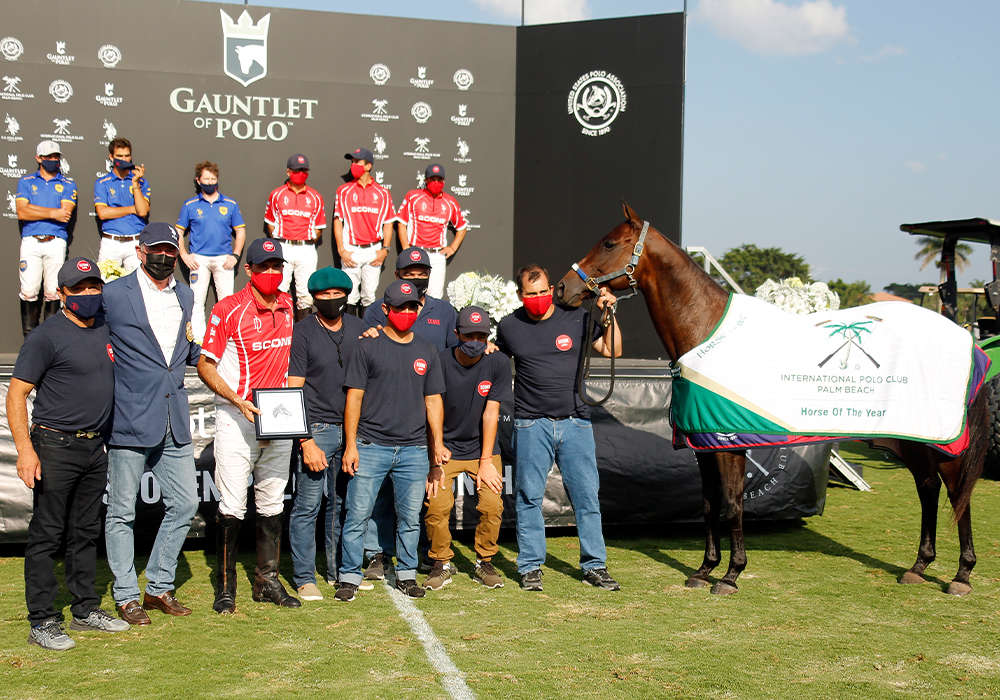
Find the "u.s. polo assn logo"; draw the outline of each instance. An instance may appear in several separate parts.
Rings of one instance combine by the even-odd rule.
[[[225,74],[246,87],[267,75],[267,38],[270,14],[266,14],[255,26],[248,12],[244,10],[235,23],[225,11],[220,9],[224,43],[224,70]]]
[[[609,132],[611,125],[620,114],[626,111],[627,97],[623,84],[615,74],[600,70],[595,70],[581,75],[573,85],[568,96],[567,105],[568,114],[573,115],[582,128],[581,133],[592,136],[602,135]]]

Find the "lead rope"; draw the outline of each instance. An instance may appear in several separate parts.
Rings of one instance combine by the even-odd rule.
[[[613,394],[615,382],[615,355],[614,351],[615,343],[615,305],[608,306],[600,316],[595,315],[596,308],[596,299],[591,299],[589,305],[588,321],[584,341],[583,356],[577,376],[577,393],[585,404],[592,407],[599,407],[608,401]],[[590,372],[590,362],[593,351],[593,344],[590,340],[598,326],[606,327],[610,324],[610,344],[612,350],[610,360],[610,382],[608,391],[601,399],[594,401],[587,396],[585,389],[585,384]]]

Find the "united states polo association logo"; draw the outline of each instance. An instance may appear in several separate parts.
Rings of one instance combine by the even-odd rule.
[[[581,75],[573,85],[568,95],[567,106],[568,114],[573,115],[582,128],[581,133],[591,136],[599,136],[609,132],[612,124],[620,114],[626,111],[627,103],[627,96],[623,85],[619,78],[613,74],[602,70],[595,70]]]
[[[225,74],[246,87],[267,75],[267,39],[270,15],[266,14],[256,25],[245,9],[235,23],[225,11],[220,9],[224,43],[224,70]]]

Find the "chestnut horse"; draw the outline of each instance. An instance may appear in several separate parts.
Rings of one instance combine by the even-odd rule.
[[[610,230],[556,286],[555,298],[563,304],[578,306],[599,285],[615,290],[636,289],[644,295],[654,325],[667,353],[674,361],[705,340],[721,318],[729,295],[683,251],[623,203],[625,221]],[[880,439],[867,441],[898,456],[913,475],[921,505],[921,534],[916,563],[900,577],[899,583],[921,583],[926,567],[934,560],[938,502],[941,483],[945,484],[958,528],[961,552],[958,571],[946,592],[961,596],[971,592],[970,575],[976,561],[972,539],[970,506],[971,492],[983,469],[987,428],[986,392],[981,391],[969,409],[970,447],[960,458],[950,458],[925,443],[899,439]],[[742,452],[705,452],[696,454],[702,481],[704,513],[707,529],[703,564],[686,580],[687,587],[706,587],[710,574],[721,561],[720,534],[728,526],[731,538],[729,569],[711,589],[714,594],[729,594],[737,591],[737,578],[747,565],[743,531],[743,503],[745,456]]]

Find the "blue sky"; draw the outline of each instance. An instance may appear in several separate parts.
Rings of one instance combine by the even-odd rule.
[[[915,243],[898,229],[899,223],[976,216],[1000,218],[994,163],[998,161],[1000,111],[997,72],[1000,55],[995,29],[1000,23],[1000,2],[979,0],[956,3],[887,0],[689,0],[684,181],[684,242],[708,247],[717,256],[742,243],[779,247],[806,257],[817,279],[866,280],[877,291],[890,282],[936,281],[936,270],[920,270],[914,259]],[[447,0],[416,4],[399,0],[373,0],[364,5],[333,0],[271,0],[260,5],[413,17],[418,7],[422,18],[508,24],[520,23],[521,0]],[[526,0],[526,22],[569,21],[682,10],[682,0]],[[960,283],[989,276],[988,250],[977,244],[971,267],[960,275]]]

